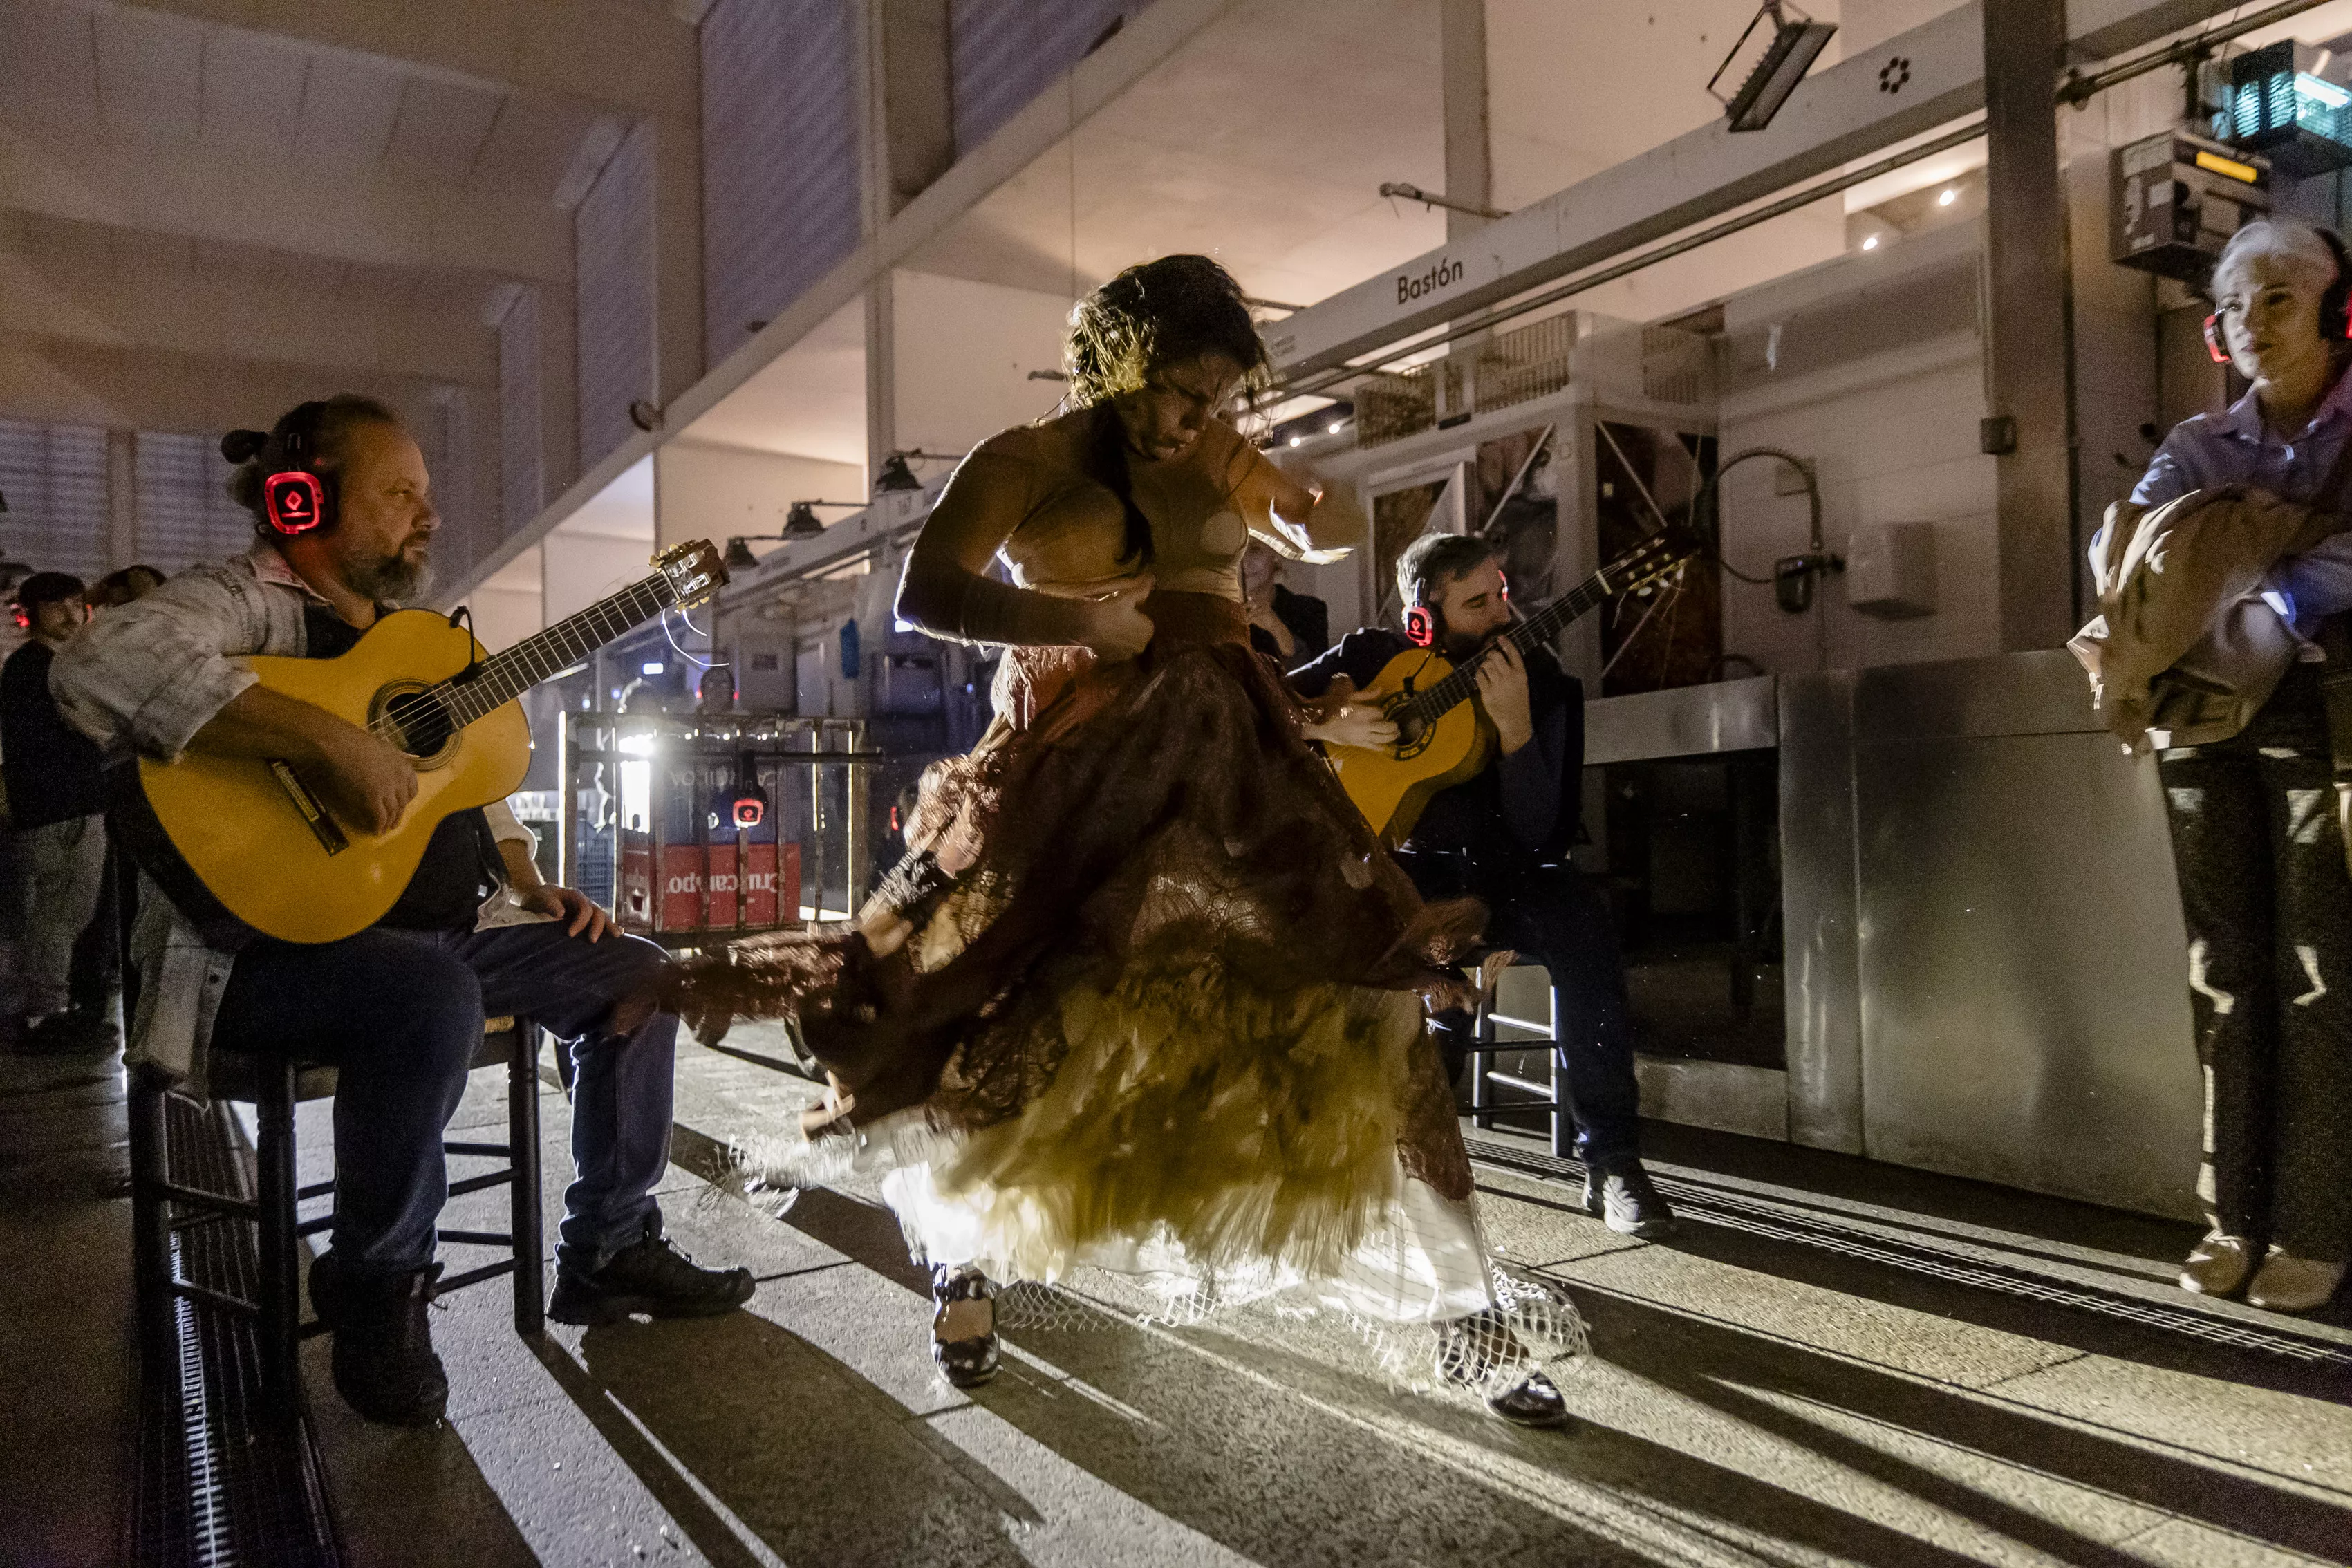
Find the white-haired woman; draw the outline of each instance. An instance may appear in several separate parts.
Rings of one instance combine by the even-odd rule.
[[[2265,595],[2307,645],[2253,720],[2230,739],[2158,752],[2189,946],[2191,1002],[2206,1095],[2205,1163],[2200,1184],[2211,1228],[2183,1266],[2182,1287],[2289,1312],[2317,1309],[2334,1294],[2352,1254],[2352,881],[2334,807],[2330,748],[2315,637],[2326,617],[2352,609],[2352,535],[2340,532],[2273,569]],[[2184,420],[2164,440],[2132,499],[2149,507],[2194,492],[2240,485],[2325,512],[2352,511],[2344,479],[2352,473],[2352,378],[2347,378],[2346,262],[2341,240],[2296,222],[2250,223],[2227,246],[2214,273],[2215,335],[2252,390],[2226,411]]]

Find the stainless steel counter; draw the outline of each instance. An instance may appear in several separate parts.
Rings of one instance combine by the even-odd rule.
[[[2200,1103],[2185,991],[2185,944],[2154,763],[2126,756],[2098,722],[2078,667],[2062,650],[1735,682],[1588,703],[1589,763],[1778,747],[1788,1071],[1780,1083],[1748,1078],[1748,1096],[1785,1093],[1787,1135],[1801,1142],[2140,1210],[2193,1216]],[[1740,1111],[1751,1128],[1772,1108]]]

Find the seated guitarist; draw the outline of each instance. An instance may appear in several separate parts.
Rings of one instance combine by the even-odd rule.
[[[526,1014],[568,1044],[575,1068],[572,1142],[577,1175],[567,1189],[550,1316],[572,1323],[727,1311],[751,1295],[749,1271],[700,1269],[666,1241],[653,1189],[667,1169],[677,1019],[636,1001],[666,960],[657,946],[612,931],[604,913],[577,891],[544,884],[532,861],[530,837],[500,805],[445,820],[404,895],[378,925],[341,941],[307,946],[256,936],[234,953],[206,947],[189,921],[148,883],[132,940],[142,992],[129,1057],[203,1089],[208,1041],[335,1064],[336,1213],[331,1248],[311,1267],[310,1299],[333,1329],[332,1377],[347,1403],[368,1418],[425,1425],[442,1415],[448,1387],[427,1330],[437,1216],[447,1193],[442,1142],[489,1014]],[[349,830],[388,832],[418,789],[415,767],[392,745],[320,709],[257,686],[240,655],[331,657],[350,649],[383,612],[419,594],[437,520],[420,449],[388,408],[348,395],[296,407],[268,435],[238,431],[224,441],[232,493],[256,513],[259,542],[241,559],[185,573],[140,600],[110,610],[56,664],[51,685],[64,712],[118,764],[133,752],[168,760],[184,751],[290,760]],[[291,531],[261,501],[268,475],[305,468],[323,477],[328,505]]]
[[[1665,1233],[1674,1216],[1641,1166],[1632,1022],[1617,941],[1605,903],[1568,858],[1580,820],[1574,804],[1582,764],[1581,686],[1543,648],[1524,658],[1505,639],[1477,670],[1479,721],[1492,758],[1478,774],[1433,795],[1395,856],[1427,899],[1477,896],[1491,909],[1486,941],[1544,964],[1560,991],[1559,1054],[1580,1152],[1589,1170],[1583,1206],[1619,1232],[1647,1237]],[[1433,650],[1459,664],[1496,638],[1513,620],[1495,544],[1464,535],[1433,532],[1409,545],[1396,567],[1402,601],[1427,609]],[[1303,696],[1321,699],[1343,680],[1352,689],[1370,687],[1385,665],[1414,646],[1400,634],[1368,626],[1288,678]],[[1310,739],[1363,747],[1391,745],[1398,733],[1372,704],[1349,703],[1306,731]],[[1458,1009],[1433,1019],[1458,1077],[1473,1020]]]

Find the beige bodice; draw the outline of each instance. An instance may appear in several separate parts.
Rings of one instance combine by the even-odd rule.
[[[1124,511],[1116,494],[1084,473],[1076,440],[1084,438],[1083,424],[1071,421],[1006,433],[989,443],[1003,455],[1022,458],[1031,474],[1026,515],[1002,548],[1018,585],[1062,596],[1097,596],[1136,580],[1119,561],[1125,532]],[[1199,468],[1190,465],[1171,482],[1161,482],[1150,468],[1138,469],[1135,495],[1152,529],[1154,586],[1161,590],[1209,594],[1242,602],[1239,563],[1249,538],[1246,523],[1199,474]],[[1223,455],[1233,467],[1255,454],[1221,426],[1213,426],[1210,436],[1230,449]]]

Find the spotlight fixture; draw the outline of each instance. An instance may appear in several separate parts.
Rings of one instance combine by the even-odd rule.
[[[920,490],[923,482],[912,472],[908,461],[908,452],[893,452],[887,457],[872,484],[872,489],[877,491],[901,491]]]
[[[771,541],[788,542],[822,536],[826,530],[813,510],[820,506],[862,509],[866,503],[835,502],[820,500],[798,500],[790,504],[782,531],[775,534],[729,536],[723,557],[724,563],[730,571],[748,569],[760,563],[748,545],[751,541]]]
[[[1941,206],[1949,206],[1956,202],[1958,195],[1957,188],[1948,187],[1940,193],[1937,198],[1937,205]]]
[[[1764,130],[1801,79],[1836,30],[1836,24],[1814,21],[1785,0],[1766,0],[1708,83],[1707,91],[1724,104],[1732,132]],[[1740,69],[1746,72],[1737,89],[1727,96],[1719,85]],[[1769,35],[1759,35],[1759,29],[1769,20],[1772,26]]]

